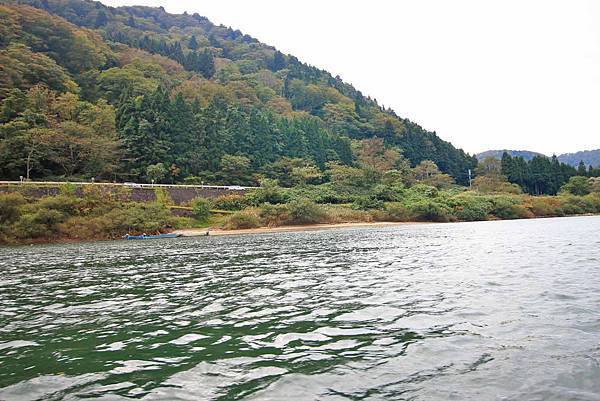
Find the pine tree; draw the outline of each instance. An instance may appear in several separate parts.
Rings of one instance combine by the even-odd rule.
[[[97,15],[95,21],[95,27],[98,28],[106,25],[108,21],[108,18],[106,14],[103,10],[100,10]]]
[[[285,56],[279,51],[275,51],[273,58],[269,66],[271,70],[275,72],[280,70],[286,67],[286,63]]]
[[[201,74],[207,79],[211,79],[215,72],[215,68],[213,55],[209,49],[205,49],[198,57],[198,69]]]
[[[188,48],[195,51],[196,50],[199,48],[199,45],[196,39],[195,35],[192,35],[188,42]]]
[[[582,159],[578,164],[577,173],[578,175],[583,176],[587,176],[587,169],[585,164]]]

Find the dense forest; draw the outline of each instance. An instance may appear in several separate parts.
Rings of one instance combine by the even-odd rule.
[[[228,27],[217,26],[198,14],[173,15],[160,8],[138,7],[108,7],[93,1],[71,0],[0,1],[0,177],[7,179],[94,179],[98,181],[180,182],[254,184],[262,177],[276,178],[293,169],[326,181],[332,166],[364,166],[375,156],[384,158],[387,170],[402,170],[429,160],[460,184],[468,184],[468,170],[476,168],[477,160],[409,120],[400,117],[344,81]]]

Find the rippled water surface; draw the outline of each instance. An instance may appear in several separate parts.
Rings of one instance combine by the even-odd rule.
[[[106,242],[86,244],[0,248],[0,400],[63,399],[240,400],[600,400],[600,216],[552,219],[452,224],[436,224],[190,239]]]

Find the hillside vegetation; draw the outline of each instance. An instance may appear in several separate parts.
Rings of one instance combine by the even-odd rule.
[[[215,25],[198,14],[172,15],[160,8],[138,7],[107,7],[98,2],[75,0],[1,1],[0,10],[0,176],[6,179],[30,178],[85,179],[129,181],[151,181],[256,184],[261,177],[274,178],[280,171],[297,167],[323,172],[328,164],[359,166],[361,148],[388,155],[389,169],[401,169],[429,159],[459,183],[467,184],[467,170],[475,167],[477,160],[409,120],[397,116],[341,79],[299,60],[234,29]]]

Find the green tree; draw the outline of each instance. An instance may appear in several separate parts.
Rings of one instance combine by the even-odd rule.
[[[581,196],[589,194],[591,190],[589,181],[587,177],[581,176],[575,176],[571,177],[567,183],[561,187],[561,192],[568,193]]]
[[[169,172],[163,163],[159,163],[151,165],[146,167],[146,175],[149,180],[153,182],[158,183],[165,179]]]
[[[198,43],[195,35],[192,35],[189,40],[188,43],[188,48],[194,51],[198,49],[199,48],[199,44]]]

